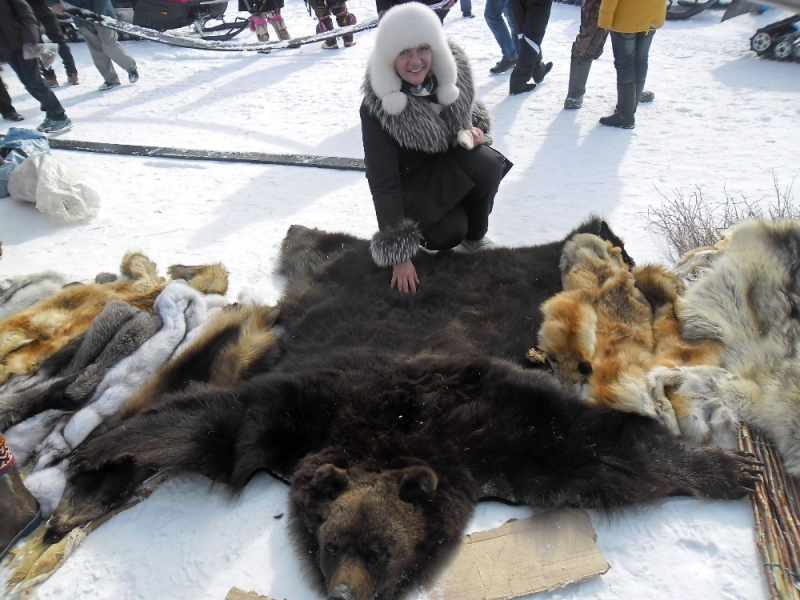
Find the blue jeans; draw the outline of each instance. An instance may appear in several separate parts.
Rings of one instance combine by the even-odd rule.
[[[55,95],[45,82],[40,72],[38,59],[24,59],[22,48],[6,54],[0,52],[0,58],[12,68],[29,94],[39,101],[41,110],[45,112],[47,117],[56,120],[63,120],[66,116],[64,109]]]
[[[649,32],[631,33],[625,33],[611,32],[611,38],[614,57],[614,62],[617,73],[617,84],[621,85],[645,82],[648,69],[648,59],[649,51],[655,32],[654,30]]]
[[[470,13],[472,10],[472,1],[470,0],[460,0],[460,8],[462,12],[462,14],[465,13]]]
[[[503,58],[509,60],[516,60],[518,56],[517,43],[518,33],[511,9],[509,0],[486,0],[484,16],[486,22],[502,51]],[[505,14],[505,20],[502,18]]]

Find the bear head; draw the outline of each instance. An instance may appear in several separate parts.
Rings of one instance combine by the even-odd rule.
[[[312,574],[329,600],[386,600],[399,597],[408,587],[430,572],[433,562],[460,537],[474,506],[472,500],[449,502],[449,492],[440,497],[440,479],[435,470],[426,464],[414,464],[400,468],[386,469],[355,467],[345,468],[307,458],[293,477],[290,513],[299,554],[313,559]],[[442,508],[442,500],[448,505],[455,504],[455,511]]]

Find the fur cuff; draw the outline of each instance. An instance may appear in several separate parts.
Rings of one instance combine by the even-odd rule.
[[[417,226],[414,222],[408,219],[404,219],[394,228],[378,232],[373,236],[370,246],[370,252],[376,264],[381,267],[388,267],[408,261],[416,255],[421,239],[421,235]]]

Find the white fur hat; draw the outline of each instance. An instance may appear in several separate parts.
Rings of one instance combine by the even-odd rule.
[[[379,25],[373,50],[368,62],[368,74],[371,87],[377,96],[381,99],[383,108],[389,114],[398,115],[406,108],[407,96],[401,91],[402,81],[394,66],[398,55],[403,50],[426,44],[430,46],[432,57],[431,71],[435,74],[439,87],[437,93],[439,103],[446,105],[452,104],[459,97],[459,90],[456,85],[457,79],[457,66],[446,39],[438,16],[426,5],[416,2],[410,2],[392,7],[386,12]]]

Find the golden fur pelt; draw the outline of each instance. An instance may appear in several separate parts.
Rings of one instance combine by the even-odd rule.
[[[684,288],[681,280],[661,267],[652,265],[630,269],[622,259],[620,249],[590,233],[576,236],[565,245],[560,264],[564,291],[554,296],[542,306],[543,322],[539,332],[539,348],[545,355],[531,351],[530,360],[549,360],[560,380],[581,389],[587,401],[659,419],[673,434],[680,435],[692,421],[697,410],[692,399],[681,393],[677,380],[678,372],[685,377],[685,367],[717,364],[719,343],[708,340],[687,340],[682,337],[674,309]],[[709,441],[704,432],[695,442]]]
[[[57,293],[20,312],[0,321],[0,385],[13,375],[23,375],[35,372],[42,361],[60,349],[72,339],[88,330],[93,320],[110,300],[123,300],[141,309],[152,312],[154,300],[165,286],[165,279],[158,276],[155,264],[140,252],[128,252],[123,259],[120,270],[125,279],[103,283],[80,284],[67,286]],[[173,278],[188,278],[187,283],[200,292],[224,294],[227,289],[227,271],[219,264],[200,267],[185,267],[181,265],[169,269]]]

